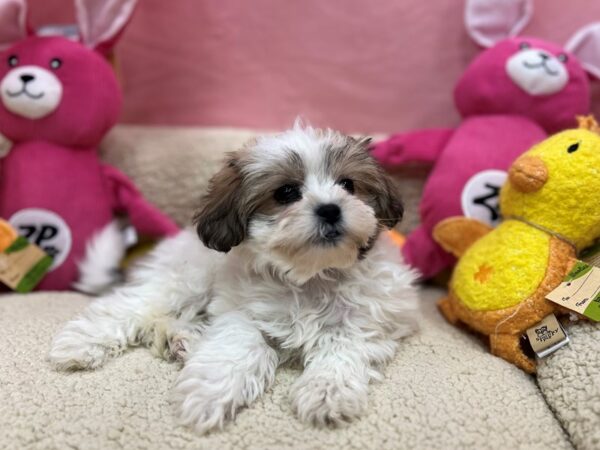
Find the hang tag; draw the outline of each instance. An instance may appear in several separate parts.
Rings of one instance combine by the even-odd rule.
[[[530,344],[537,357],[543,358],[569,343],[569,338],[564,329],[553,313],[534,326],[528,329],[526,333]]]
[[[37,246],[29,243],[27,239],[17,235],[16,231],[5,221],[0,220],[0,281],[13,290],[23,293],[31,291],[41,280],[52,264],[52,258]]]
[[[582,261],[578,261],[559,286],[545,296],[549,300],[586,317],[594,321],[600,321],[600,268],[592,266]]]

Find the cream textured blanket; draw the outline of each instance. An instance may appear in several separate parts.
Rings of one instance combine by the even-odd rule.
[[[287,392],[298,373],[288,367],[279,371],[276,384],[260,401],[240,414],[235,423],[223,430],[202,438],[175,425],[168,400],[170,388],[179,367],[152,357],[146,349],[135,349],[94,372],[59,373],[52,371],[44,359],[52,336],[64,322],[81,310],[89,300],[76,294],[35,294],[24,296],[5,296],[0,298],[0,339],[4,344],[0,365],[0,449],[30,449],[225,449],[232,448],[271,449],[297,448],[304,449],[397,449],[504,448],[551,449],[570,448],[568,440],[531,377],[490,354],[476,339],[447,325],[433,305],[442,292],[428,289],[422,294],[425,317],[421,333],[405,341],[395,359],[386,371],[386,380],[372,386],[369,414],[361,420],[338,430],[317,430],[299,423],[292,414]]]
[[[540,363],[538,370],[538,380],[540,388],[547,401],[570,436],[572,442],[576,448],[587,449],[600,449],[600,325],[587,322],[582,322],[566,327],[570,337],[570,344],[564,347]]]

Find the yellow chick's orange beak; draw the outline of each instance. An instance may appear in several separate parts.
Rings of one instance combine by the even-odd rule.
[[[523,193],[531,193],[540,190],[544,185],[548,179],[548,171],[546,165],[540,158],[533,156],[524,156],[517,159],[509,169],[509,180],[515,189]]]

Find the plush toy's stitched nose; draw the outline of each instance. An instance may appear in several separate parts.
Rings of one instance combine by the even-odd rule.
[[[516,190],[525,193],[531,193],[540,190],[546,182],[548,178],[548,171],[546,165],[540,158],[533,156],[524,156],[515,161],[509,170],[509,180]]]
[[[27,83],[34,80],[36,78],[32,75],[26,74],[24,74],[20,76],[20,79],[24,82],[22,83]]]
[[[547,54],[540,52],[539,54],[542,59],[545,60],[549,59],[549,56]]]

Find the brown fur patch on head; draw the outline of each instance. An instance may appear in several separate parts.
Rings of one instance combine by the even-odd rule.
[[[288,184],[293,184],[302,185],[304,181],[304,166],[301,158],[298,153],[292,150],[287,150],[285,153],[286,157],[279,161],[274,161],[266,168],[258,172],[250,172],[246,173],[246,181],[252,188],[252,193],[251,195],[252,203],[256,205],[256,213],[266,215],[271,215],[281,210],[283,206],[277,202],[274,197],[274,191],[283,185]]]
[[[304,170],[301,158],[295,151],[289,151],[286,159],[275,161],[267,167],[263,167],[260,160],[261,155],[252,153],[252,141],[241,150],[229,154],[223,167],[210,180],[207,194],[202,197],[198,211],[194,217],[198,235],[206,246],[217,251],[227,252],[239,244],[246,238],[250,219],[253,214],[272,215],[282,207],[273,199],[273,192],[282,185],[292,183],[303,184]]]
[[[347,178],[353,181],[355,189],[355,195],[373,208],[380,224],[388,228],[392,228],[403,218],[403,206],[398,189],[392,180],[383,170],[369,152],[370,138],[355,139],[347,136],[345,145],[329,149],[326,159],[326,168],[338,181]]]
[[[246,196],[243,191],[242,186],[243,177],[240,168],[242,161],[242,152],[228,154],[225,164],[210,180],[207,193],[202,197],[199,208],[194,217],[194,221],[199,237],[208,248],[223,252],[227,252],[233,247],[239,244],[246,237],[248,221],[251,211]]]

